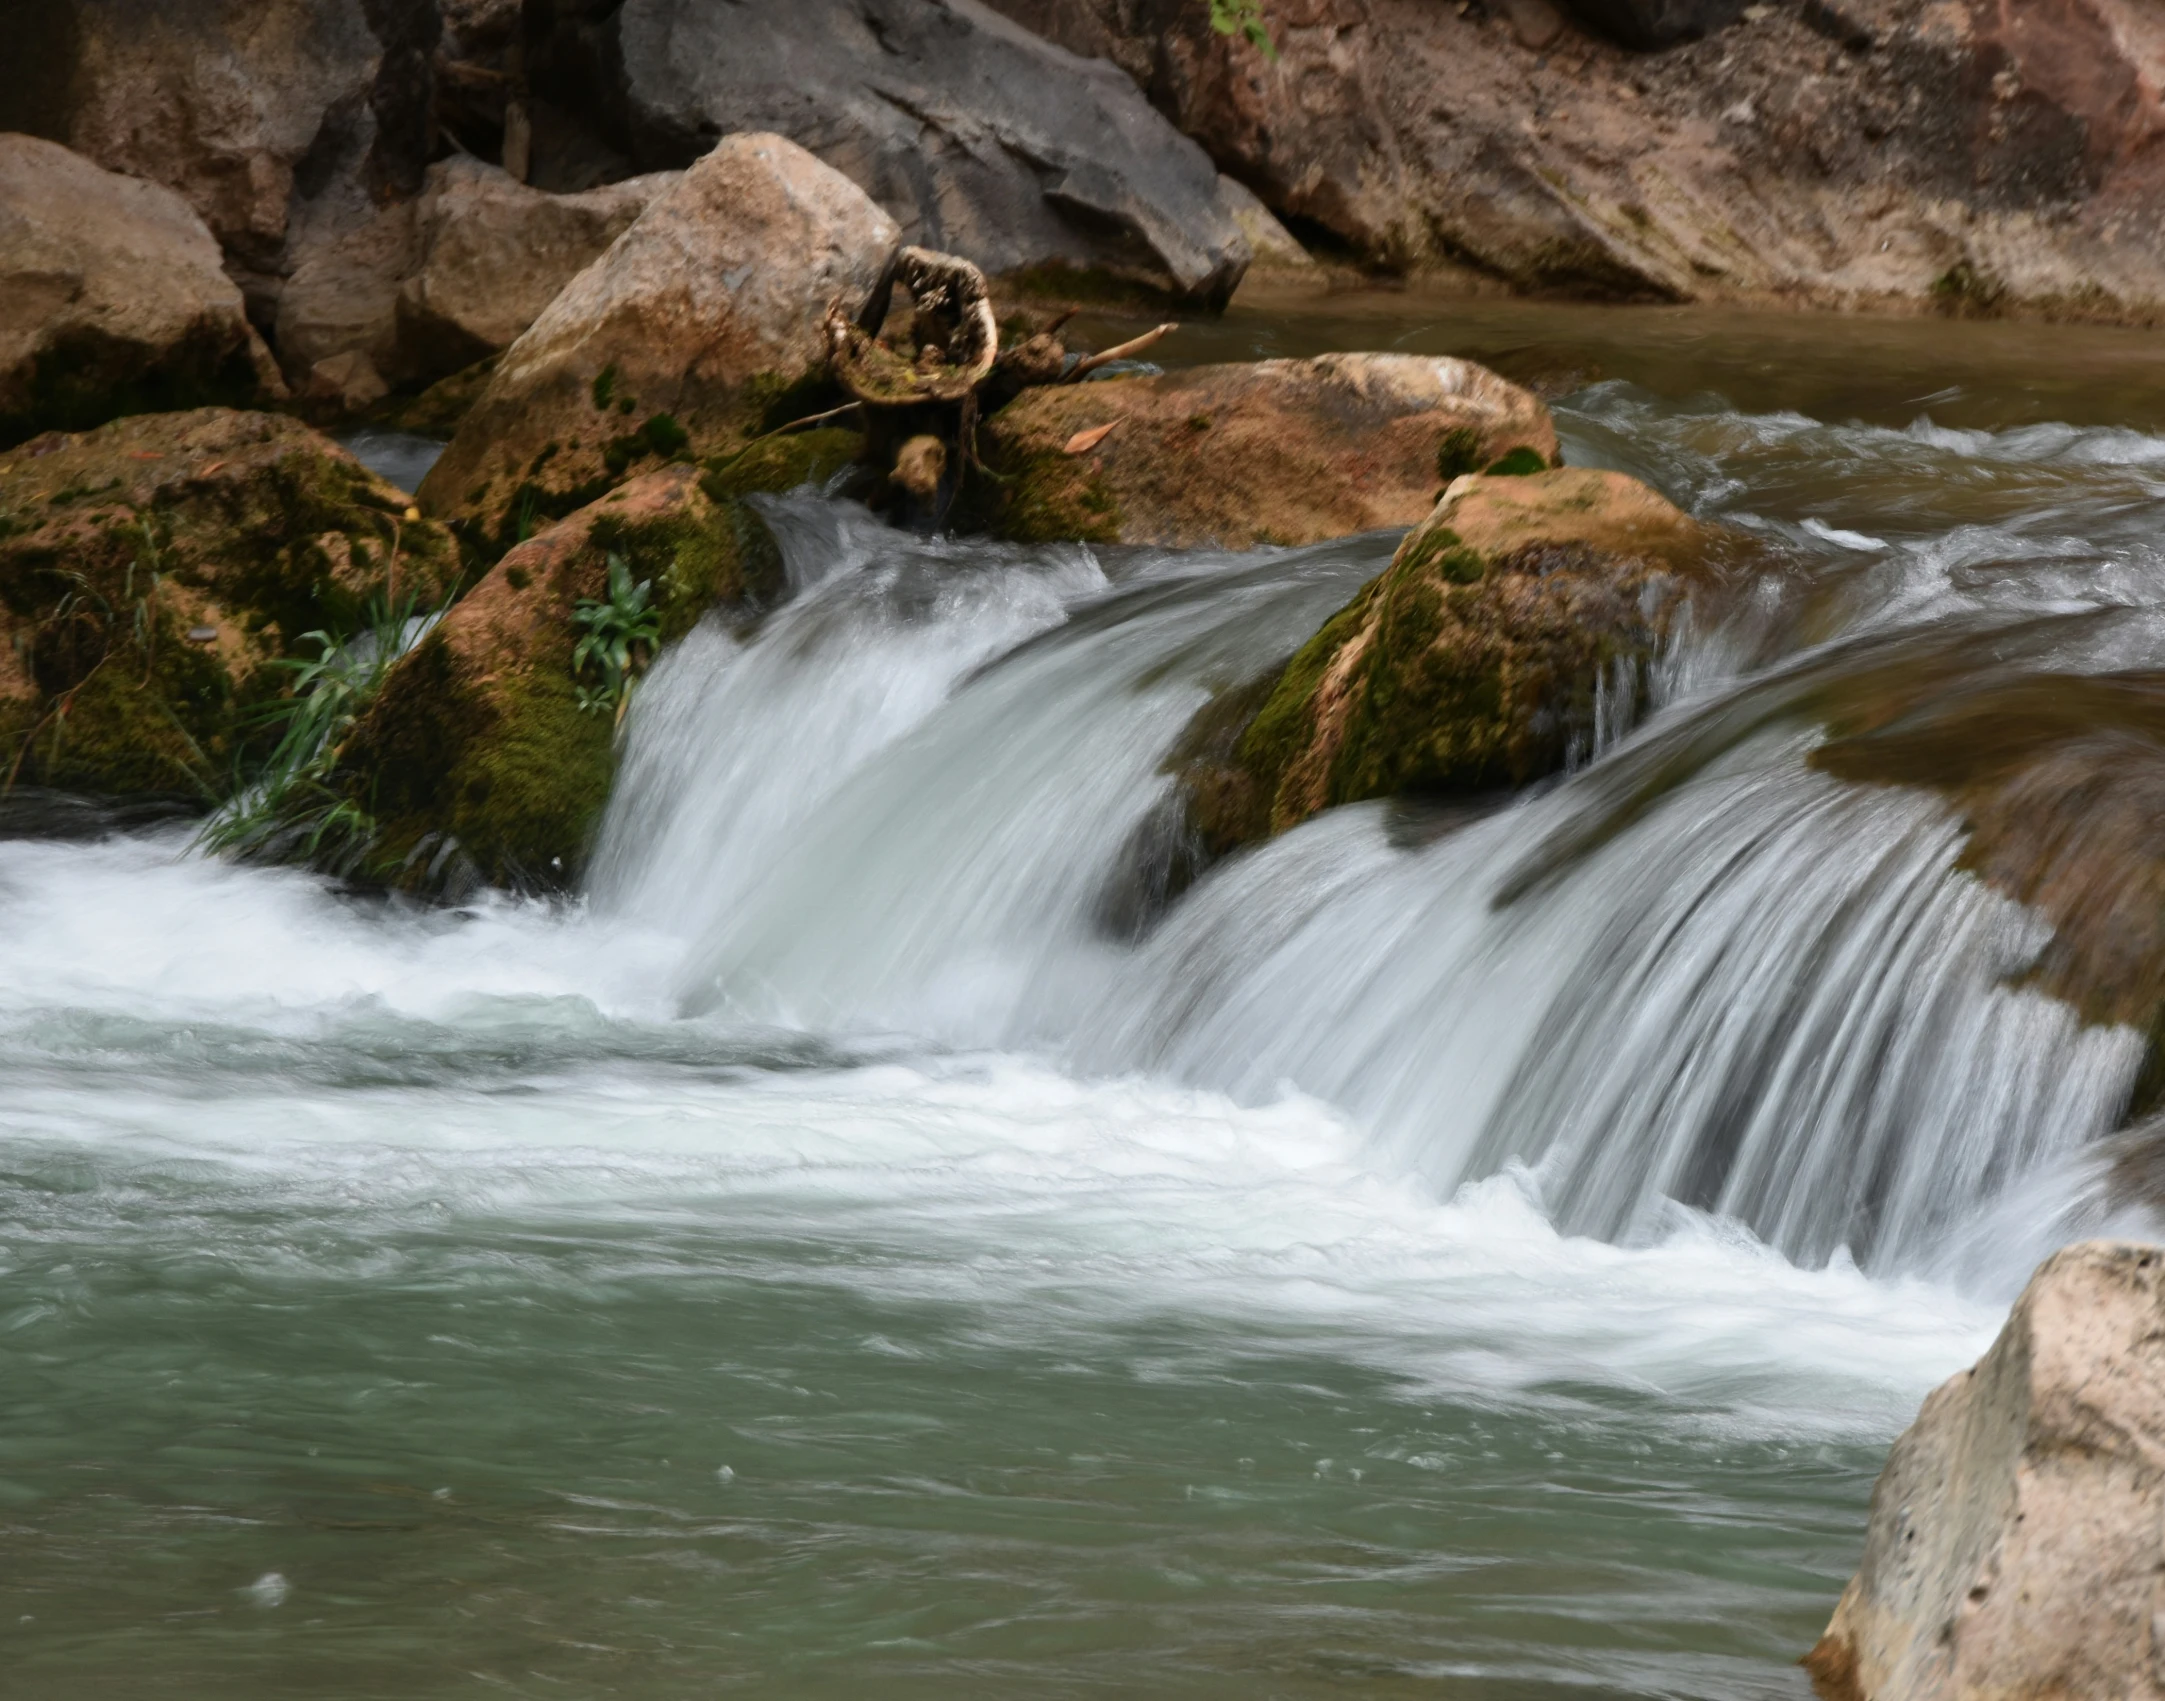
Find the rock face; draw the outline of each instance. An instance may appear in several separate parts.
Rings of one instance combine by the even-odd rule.
[[[1826,1701],[2115,1700],[2164,1695],[2165,1556],[2165,1249],[2093,1241],[2060,1251],[2037,1270],[1995,1345],[1976,1366],[1937,1388],[1894,1448],[1875,1490],[1863,1561],[1807,1665]]]
[[[1703,41],[1649,56],[1568,26],[1551,41],[1522,31],[1510,6],[1457,8],[1430,0],[1298,0],[1265,8],[1282,57],[1277,64],[1210,30],[1205,8],[1179,0],[998,0],[1003,11],[1078,53],[1105,55],[1127,69],[1164,113],[1305,236],[1318,227],[1386,269],[1470,266],[1523,287],[1655,299],[1774,299],[1840,308],[1890,305],[2144,322],[2165,316],[2165,229],[2154,216],[2165,157],[2150,141],[2165,127],[2165,41],[2148,0],[1831,0],[1756,8]],[[1717,17],[1720,8],[1602,0],[1602,17]]]
[[[511,542],[524,516],[564,514],[597,496],[643,459],[702,453],[750,435],[827,359],[820,310],[837,299],[852,313],[880,283],[897,245],[897,227],[847,179],[783,138],[756,134],[727,137],[648,207],[605,254],[576,277],[499,360],[487,387],[422,487],[421,500],[433,513],[461,515],[475,536]]]
[[[188,206],[169,190],[106,172],[62,147],[24,135],[0,135],[0,447],[47,427],[84,428],[123,412],[215,402],[242,403],[279,393],[278,374],[245,316],[241,293],[222,272],[216,243]]]
[[[1535,397],[1469,361],[1400,355],[1334,354],[1307,360],[1189,368],[1159,375],[1029,389],[986,423],[981,439],[988,465],[1006,482],[993,488],[994,524],[1022,542],[1068,538],[1168,546],[1298,544],[1418,521],[1453,478],[1507,461],[1522,472],[1548,467],[1558,455],[1553,423]]]
[[[389,385],[432,381],[497,352],[516,340],[571,279],[608,249],[655,197],[677,182],[676,174],[656,174],[573,194],[551,194],[520,183],[499,168],[463,156],[432,165],[418,200],[391,204],[365,223],[309,252],[279,297],[278,349],[296,383],[322,361],[358,353]]]
[[[1387,570],[1361,590],[1263,689],[1205,709],[1191,738],[1183,779],[1196,829],[1212,854],[1292,827],[1330,806],[1407,792],[1478,792],[1521,786],[1563,767],[1575,743],[1591,742],[1601,691],[1626,699],[1614,706],[1626,717],[1646,686],[1645,675],[1690,595],[1719,585],[1720,538],[1626,475],[1567,468],[1519,477],[1472,475],[1457,479],[1430,518],[1408,535]],[[1262,703],[1236,738],[1212,733],[1236,729],[1258,695]]]
[[[972,0],[629,0],[582,26],[568,7],[534,59],[536,85],[558,90],[564,102],[624,113],[632,157],[649,166],[685,165],[717,133],[766,130],[789,136],[853,179],[898,221],[907,242],[964,256],[995,275],[1051,265],[1106,270],[1189,299],[1216,305],[1232,293],[1250,254],[1204,151],[1175,132],[1116,68],[1070,55]],[[596,86],[597,66],[617,67],[614,81]]]
[[[407,516],[407,498],[305,425],[277,415],[208,409],[127,418],[82,435],[46,434],[0,456],[0,777],[105,793],[180,792],[207,799],[224,794],[246,733],[245,715],[283,683],[267,662],[291,654],[309,631],[355,631],[367,599],[391,587],[429,607],[450,594],[460,573],[456,547],[441,526]]]
[[[708,468],[681,463],[650,471],[513,548],[396,669],[349,742],[339,781],[378,821],[370,871],[394,883],[420,883],[454,865],[493,884],[529,890],[575,887],[613,776],[615,719],[607,706],[581,702],[582,679],[574,667],[578,602],[604,596],[612,551],[650,590],[661,644],[679,637],[712,607],[758,608],[784,590],[777,546],[742,496],[823,476],[854,458],[861,443],[855,433],[827,430],[782,437]]]
[[[1708,35],[1735,22],[1743,11],[1743,0],[1564,0],[1569,11],[1588,29],[1628,47],[1649,52]]]

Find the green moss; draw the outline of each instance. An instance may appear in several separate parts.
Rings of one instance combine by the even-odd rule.
[[[822,484],[863,456],[865,440],[861,432],[839,427],[822,427],[765,438],[740,451],[712,456],[705,462],[701,488],[717,503],[752,494],[785,492],[807,484]]]
[[[1932,295],[1943,311],[1966,317],[1991,317],[2004,305],[2008,291],[2000,280],[1965,259],[1957,263],[1935,279],[1931,287]]]
[[[156,350],[92,327],[79,328],[43,348],[34,360],[26,407],[15,413],[0,413],[0,450],[46,430],[83,431],[128,415],[175,412],[205,406],[247,407],[259,396],[259,382],[245,334],[236,326],[206,321],[174,345]]]
[[[393,397],[377,411],[376,421],[388,428],[448,440],[484,392],[499,357],[492,355],[440,380],[414,396]]]
[[[1401,571],[1410,576],[1438,576],[1452,583],[1467,584],[1478,582],[1486,570],[1486,564],[1478,553],[1465,545],[1457,533],[1448,527],[1432,526],[1411,536],[1394,565]]]
[[[598,410],[606,410],[610,407],[615,391],[615,385],[619,374],[617,365],[612,362],[603,367],[591,381],[590,392],[594,407]]]
[[[1438,476],[1446,486],[1457,477],[1480,470],[1482,445],[1480,433],[1468,427],[1456,427],[1444,433],[1439,441],[1435,463]]]
[[[1066,455],[1056,448],[1027,453],[1000,453],[989,477],[967,480],[959,518],[1010,540],[1023,543],[1074,541],[1111,543],[1119,541],[1123,515],[1118,499],[1095,470],[1091,457]]]
[[[1538,451],[1523,445],[1513,449],[1481,470],[1489,476],[1531,476],[1549,470],[1548,460]]]
[[[1235,750],[1238,761],[1254,777],[1263,797],[1269,800],[1269,822],[1274,831],[1294,824],[1277,800],[1286,768],[1314,737],[1314,698],[1317,687],[1341,648],[1368,622],[1370,606],[1384,581],[1381,577],[1364,586],[1354,599],[1330,619],[1289,662]]]

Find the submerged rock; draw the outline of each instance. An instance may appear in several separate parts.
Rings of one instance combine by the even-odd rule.
[[[2058,1252],[2038,1269],[1986,1357],[1936,1389],[1893,1449],[1874,1491],[1863,1562],[1806,1663],[1823,1701],[2118,1701],[2160,1694],[2160,1576],[2165,1573],[2165,1357],[2165,1249],[2092,1241]]]
[[[109,793],[181,792],[209,801],[227,790],[251,712],[284,683],[272,661],[292,655],[311,631],[353,632],[370,598],[386,593],[430,607],[447,598],[459,579],[457,548],[442,527],[410,515],[407,497],[305,425],[281,416],[209,409],[129,418],[82,435],[44,434],[0,457],[0,780]]]
[[[673,642],[714,606],[753,610],[779,599],[785,588],[775,541],[742,496],[823,477],[854,459],[862,442],[855,432],[828,430],[785,436],[705,466],[678,463],[645,473],[512,548],[392,673],[347,745],[336,782],[376,819],[366,873],[392,883],[420,888],[464,876],[520,889],[568,889],[576,883],[613,777],[619,695],[609,692],[605,670],[575,665],[579,605],[609,599],[612,554],[632,584],[644,584],[653,648]]]
[[[471,542],[493,557],[533,526],[589,503],[642,465],[724,449],[812,408],[795,406],[796,393],[824,369],[827,351],[821,314],[835,300],[853,313],[878,287],[898,246],[896,225],[844,177],[787,140],[770,134],[728,136],[653,202],[604,255],[579,274],[505,353],[419,494],[424,508],[457,521]]]
[[[282,394],[276,369],[245,315],[241,292],[224,274],[217,245],[199,218],[171,190],[108,172],[56,144],[21,135],[0,135],[0,447],[46,429],[82,430],[122,414],[216,403],[244,404]]]
[[[1318,358],[1190,368],[1163,375],[1031,388],[985,423],[982,450],[996,478],[983,500],[993,528],[1018,541],[1073,539],[1180,547],[1307,543],[1421,520],[1453,477],[1482,470],[1535,471],[1553,465],[1558,453],[1553,422],[1535,397],[1469,361],[1392,354],[1330,354]]]
[[[1069,54],[972,0],[630,0],[590,23],[568,7],[532,50],[536,80],[549,87],[582,86],[596,106],[623,114],[637,159],[650,166],[685,165],[718,133],[770,131],[791,137],[851,177],[898,221],[908,242],[961,255],[996,275],[1041,268],[1103,271],[1206,304],[1221,304],[1237,285],[1250,253],[1208,154],[1156,112],[1130,79],[1110,65]]]
[[[1647,688],[1647,672],[1695,593],[1717,589],[1726,541],[1636,481],[1616,472],[1572,469],[1514,477],[1475,475],[1457,479],[1429,519],[1407,536],[1389,568],[1335,615],[1280,673],[1205,708],[1174,758],[1196,833],[1211,854],[1282,831],[1333,805],[1410,792],[1474,793],[1522,786],[1564,767],[1573,750],[1591,745],[1606,692],[1609,713],[1627,724]]]

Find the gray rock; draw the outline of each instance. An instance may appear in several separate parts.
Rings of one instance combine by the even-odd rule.
[[[622,89],[594,91],[626,112],[633,154],[645,166],[683,165],[724,133],[759,130],[785,134],[850,177],[898,220],[908,242],[965,256],[996,276],[1050,263],[1106,269],[1210,305],[1224,302],[1249,262],[1249,250],[1208,156],[1157,113],[1123,72],[1056,47],[973,0],[628,0],[598,34],[565,31],[554,45],[554,64],[617,64]]]

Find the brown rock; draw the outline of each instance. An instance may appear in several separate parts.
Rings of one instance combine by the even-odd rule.
[[[1183,778],[1199,833],[1214,851],[1290,828],[1329,806],[1409,792],[1480,792],[1521,786],[1563,767],[1574,749],[1591,746],[1604,691],[1613,717],[1628,724],[1648,688],[1647,671],[1690,596],[1718,588],[1724,540],[1625,474],[1566,468],[1519,477],[1472,475],[1457,480],[1429,519],[1407,536],[1389,568],[1335,615],[1269,685],[1238,739],[1210,735],[1226,712],[1205,708]]]
[[[488,386],[419,493],[430,512],[459,516],[480,535],[503,540],[523,508],[557,513],[591,500],[644,457],[700,453],[756,433],[768,412],[825,363],[822,311],[838,299],[852,312],[873,293],[898,245],[896,225],[844,177],[779,136],[730,135],[649,206],[604,255],[577,276],[499,360]]]
[[[1414,522],[1429,512],[1450,479],[1517,455],[1527,471],[1552,464],[1558,449],[1549,413],[1534,397],[1473,363],[1453,359],[1379,354],[1334,354],[1311,359],[1190,368],[1153,376],[1028,389],[985,424],[981,442],[989,465],[1010,482],[996,489],[998,529],[1023,541],[1075,538],[1170,546],[1296,544]]]
[[[172,191],[104,171],[63,147],[23,135],[0,136],[0,446],[47,427],[83,428],[124,412],[192,406],[205,401],[245,402],[282,393],[275,370],[244,314],[240,292],[221,271],[218,249],[199,219]]]
[[[278,689],[267,663],[300,652],[307,633],[356,631],[369,598],[385,593],[429,608],[451,594],[461,568],[454,543],[441,526],[408,517],[407,498],[319,434],[284,416],[206,409],[125,418],[79,436],[50,432],[0,457],[0,625],[0,652],[17,663],[0,681],[0,776],[109,793],[171,790],[215,799],[229,782],[246,708]]]
[[[1807,1663],[1819,1693],[1829,1701],[2122,1701],[2165,1695],[2159,1663],[2165,1592],[2165,1249],[2092,1241],[2058,1252],[2034,1274],[1996,1343],[1978,1364],[1937,1388],[1892,1450],[1875,1490],[1862,1563]]]

